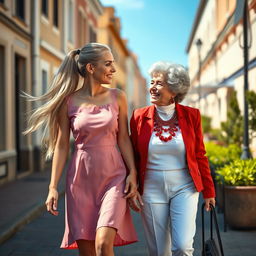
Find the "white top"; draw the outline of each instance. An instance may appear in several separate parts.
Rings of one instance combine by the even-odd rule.
[[[174,170],[187,168],[186,156],[186,152],[180,128],[178,130],[173,138],[167,142],[160,141],[162,140],[154,134],[157,133],[153,131],[149,144],[148,153],[147,169],[162,170]],[[161,119],[167,121],[171,118],[175,110],[175,103],[167,106],[155,106]],[[163,132],[162,136],[166,137],[170,134]],[[164,128],[168,128],[165,125]]]

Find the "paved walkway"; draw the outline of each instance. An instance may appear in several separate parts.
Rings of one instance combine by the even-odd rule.
[[[59,249],[64,229],[64,197],[61,197],[59,204],[60,214],[57,218],[44,211],[44,201],[46,197],[49,178],[49,171],[41,173],[36,173],[18,181],[11,183],[0,188],[0,241],[3,242],[0,246],[0,256],[78,256],[77,250],[67,250]],[[256,256],[256,231],[240,231],[228,229],[224,234],[223,229],[223,222],[222,215],[218,214],[219,221],[225,254],[225,256]],[[133,217],[140,242],[122,247],[115,247],[115,256],[147,256],[146,246],[142,229],[140,216],[133,212]],[[195,240],[195,251],[194,256],[201,256],[201,225],[200,212],[199,210],[197,221],[198,222]],[[62,179],[60,185],[59,190],[63,192],[64,186],[64,179]]]

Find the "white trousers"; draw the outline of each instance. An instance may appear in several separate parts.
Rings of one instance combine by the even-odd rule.
[[[144,204],[142,211],[142,217],[145,234],[150,256],[192,256],[194,251],[193,246],[193,240],[196,229],[196,218],[199,194],[196,190],[188,169],[182,169],[180,170],[171,170],[167,171],[155,170],[147,170],[144,186],[143,200]]]

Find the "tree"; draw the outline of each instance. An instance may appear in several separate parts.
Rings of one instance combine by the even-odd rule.
[[[231,95],[228,107],[227,114],[227,121],[221,123],[221,127],[223,132],[223,139],[224,141],[227,145],[232,144],[237,144],[240,148],[243,140],[243,118],[238,104],[236,91],[233,91]]]
[[[249,115],[249,131],[250,137],[251,139],[255,137],[256,137],[256,93],[253,91],[248,91],[246,96],[247,96],[248,105]]]

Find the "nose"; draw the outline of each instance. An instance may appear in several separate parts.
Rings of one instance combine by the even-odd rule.
[[[115,69],[114,65],[112,65],[111,70],[112,73],[115,73],[116,71],[116,67]]]
[[[155,93],[157,90],[158,89],[154,86],[157,84],[153,83],[155,84],[151,84],[149,89],[150,93]]]

